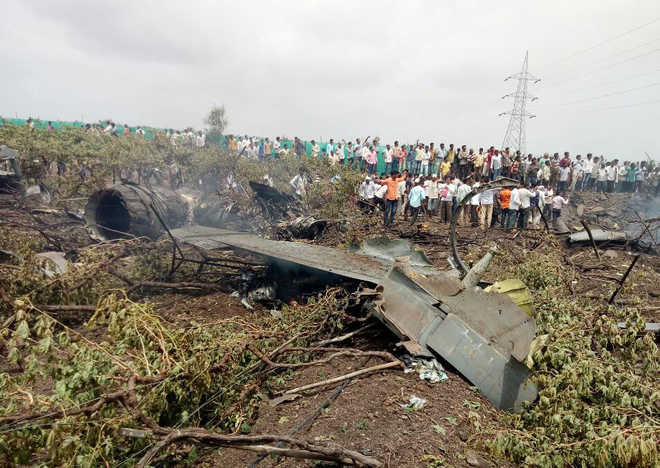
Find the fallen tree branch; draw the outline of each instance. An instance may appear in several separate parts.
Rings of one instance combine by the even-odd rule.
[[[211,290],[225,292],[231,292],[230,288],[225,287],[215,283],[180,282],[176,283],[151,281],[141,281],[137,282],[120,273],[113,268],[108,268],[107,272],[127,283],[130,287],[128,292],[131,292],[141,287],[147,287],[173,289],[186,290]]]
[[[586,231],[590,240],[593,249],[596,254],[598,260],[600,260],[600,254],[598,250],[594,239],[590,228],[587,223],[583,220],[580,221]]]
[[[636,255],[628,268],[621,279],[617,287],[610,298],[607,304],[612,304],[614,301],[617,295],[622,288],[625,281],[632,270],[639,259],[641,255]]]
[[[159,436],[163,437],[136,463],[136,468],[145,468],[157,454],[161,450],[167,445],[184,440],[190,440],[213,446],[225,447],[251,451],[263,454],[270,454],[302,459],[311,459],[331,461],[345,464],[372,467],[381,467],[383,463],[372,457],[366,456],[356,451],[349,450],[338,446],[334,447],[327,447],[284,436],[271,435],[267,434],[258,436],[226,435],[218,434],[202,428],[191,428],[179,430],[172,430],[160,427]],[[281,448],[265,444],[282,442],[291,448]]]
[[[402,362],[397,360],[387,363],[367,368],[337,377],[314,383],[295,388],[282,392],[282,394],[290,394],[336,383],[361,375],[395,367],[399,367],[403,368],[404,366]]]
[[[247,344],[247,348],[258,357],[267,364],[272,367],[279,368],[295,368],[306,367],[324,364],[337,357],[349,355],[352,356],[374,356],[389,360],[395,359],[394,356],[387,352],[371,351],[363,351],[351,349],[334,348],[335,352],[326,358],[317,360],[299,363],[288,363],[274,362],[255,348],[252,344]],[[308,348],[307,351],[312,352],[326,350],[320,349]],[[301,349],[294,349],[299,351]]]
[[[374,321],[356,330],[334,338],[324,340],[314,343],[315,346],[323,346],[329,344],[341,342],[346,340],[374,326],[375,325]]]
[[[96,310],[96,306],[90,305],[78,305],[72,304],[70,305],[35,305],[35,307],[41,310],[53,312],[72,311],[94,312]]]

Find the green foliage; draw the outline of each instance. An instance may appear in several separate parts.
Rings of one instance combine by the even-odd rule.
[[[291,345],[306,346],[321,333],[329,331],[341,319],[344,300],[336,290],[330,290],[306,306],[284,307],[280,320],[267,315],[229,318],[216,324],[196,325],[186,328],[172,327],[155,313],[151,305],[131,302],[120,294],[108,294],[99,299],[97,311],[87,324],[88,330],[103,339],[92,340],[86,337],[87,333],[74,331],[42,312],[27,299],[15,300],[13,317],[0,331],[0,340],[7,349],[10,364],[23,370],[0,373],[0,418],[23,414],[46,414],[51,411],[64,410],[64,416],[52,418],[48,416],[22,422],[5,419],[0,432],[0,463],[8,465],[44,463],[49,465],[114,466],[125,461],[133,464],[141,452],[153,443],[151,438],[133,438],[125,436],[121,428],[142,428],[144,424],[137,413],[109,400],[94,411],[67,416],[72,411],[99,401],[103,396],[126,389],[130,377],[164,377],[153,384],[138,384],[135,391],[139,410],[162,426],[177,427],[202,426],[249,433],[259,396],[255,391],[248,391],[259,379],[255,365],[262,362],[246,348],[248,343],[267,354],[281,344],[283,336],[300,335]]]
[[[543,336],[542,345],[533,349],[532,356],[534,378],[540,390],[538,402],[519,414],[507,415],[504,419],[511,429],[498,431],[489,445],[495,455],[507,455],[528,466],[649,466],[658,466],[660,459],[658,444],[660,436],[660,405],[658,349],[651,335],[643,333],[644,321],[637,309],[590,304],[580,298],[568,297],[563,293],[561,262],[556,251],[522,261],[504,265],[503,277],[519,277],[533,288],[537,335]],[[617,328],[619,320],[627,323],[627,329]]]

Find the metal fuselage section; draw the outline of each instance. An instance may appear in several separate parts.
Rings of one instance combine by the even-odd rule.
[[[537,388],[529,378],[529,371],[523,363],[535,334],[535,321],[505,295],[496,293],[487,293],[478,287],[464,288],[456,277],[448,272],[440,271],[421,261],[410,262],[410,257],[397,258],[392,261],[383,256],[366,255],[337,249],[294,242],[267,240],[252,234],[199,226],[192,226],[172,230],[172,235],[179,241],[210,250],[227,246],[265,256],[272,261],[291,263],[318,271],[367,282],[373,286],[372,301],[376,316],[399,337],[403,345],[414,354],[430,356],[435,353],[445,359],[500,409],[520,411],[525,401],[534,401],[537,396]]]

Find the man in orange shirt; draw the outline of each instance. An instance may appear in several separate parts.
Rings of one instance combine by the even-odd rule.
[[[379,182],[382,185],[386,185],[387,189],[384,214],[384,225],[388,226],[392,224],[397,208],[399,194],[398,189],[398,184],[406,179],[405,175],[398,177],[399,173],[396,171],[392,171],[389,177]]]
[[[499,193],[498,199],[500,207],[500,224],[503,230],[506,225],[506,220],[509,214],[509,210],[511,195],[511,191],[509,187],[504,187]]]

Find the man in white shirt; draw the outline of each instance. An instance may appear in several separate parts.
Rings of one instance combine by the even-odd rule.
[[[439,202],[438,195],[438,188],[437,183],[436,176],[432,174],[429,179],[425,180],[424,185],[424,189],[426,194],[428,198],[428,210],[429,218],[436,214],[438,207]]]
[[[197,147],[200,148],[204,147],[205,145],[206,136],[201,132],[203,131],[199,131],[196,137],[195,142]]]
[[[581,183],[578,189],[582,191],[585,191],[589,189],[591,180],[591,176],[593,169],[594,164],[592,158],[592,154],[588,152],[586,159],[582,162],[583,174],[583,178]]]
[[[326,153],[328,157],[330,160],[334,160],[335,154],[335,149],[334,140],[331,138],[326,146]]]
[[[403,215],[405,211],[406,206],[406,187],[407,181],[409,174],[409,170],[404,170],[401,176],[405,176],[405,180],[400,181],[397,186],[398,196],[398,206],[397,210],[399,215]]]
[[[540,224],[541,216],[545,206],[545,190],[544,186],[540,185],[534,189],[535,194],[536,204],[530,207],[531,213],[531,218],[530,222],[532,226],[532,229],[538,229]]]
[[[511,191],[511,194],[507,219],[506,226],[506,232],[510,232],[516,224],[519,208],[520,210],[520,204],[519,189],[514,187]]]
[[[623,192],[623,189],[628,171],[629,165],[630,164],[626,161],[623,165],[618,166],[617,171],[617,184],[616,191],[619,192]]]
[[[423,144],[419,143],[415,151],[415,166],[413,169],[413,175],[419,175],[421,172],[422,162],[424,158],[424,149]]]
[[[428,146],[426,146],[423,151],[422,156],[421,168],[420,171],[425,177],[428,176],[429,170],[430,159],[431,157],[430,150]]]
[[[358,189],[358,195],[362,198],[366,200],[367,198],[367,191],[369,184],[370,178],[368,175],[360,185]]]
[[[606,167],[607,185],[607,192],[610,193],[614,192],[614,190],[617,174],[618,172],[614,161],[609,163]],[[559,192],[563,192],[560,189]]]
[[[582,182],[584,168],[580,153],[576,157],[576,161],[573,162],[572,169],[572,174],[570,188],[571,192],[577,188],[579,189],[578,183]]]
[[[360,170],[363,171],[367,165],[367,161],[370,150],[365,140],[365,144],[361,147],[361,153]]]
[[[482,192],[477,196],[472,198],[479,198],[480,209],[479,216],[480,220],[480,224],[482,231],[485,231],[491,227],[492,221],[493,209],[494,197],[496,190],[494,189],[489,189]]]
[[[273,155],[277,155],[279,156],[281,146],[280,137],[276,137],[274,143],[273,141],[272,153]]]
[[[385,197],[387,190],[387,185],[381,185],[373,181],[375,187],[374,190],[374,197],[373,199],[377,206],[379,206],[384,212],[385,208]]]
[[[530,191],[531,186],[527,185],[529,186],[521,188],[517,190],[517,196],[520,201],[520,204],[518,218],[518,229],[527,229],[528,225],[529,218],[530,212],[530,204],[531,198],[535,197],[535,192]]]
[[[385,149],[383,153],[385,165],[385,174],[390,174],[392,170],[393,156],[393,150],[389,144],[387,144]]]
[[[565,192],[568,186],[569,181],[571,173],[571,169],[568,165],[566,166],[560,166],[559,171],[559,175],[558,192]]]
[[[456,190],[456,202],[460,208],[456,208],[460,210],[457,215],[457,221],[459,225],[467,225],[469,218],[469,206],[460,206],[460,204],[467,195],[472,190],[471,186],[465,183],[458,182]]]
[[[306,179],[304,175],[304,169],[301,168],[298,175],[294,176],[294,178],[289,182],[298,197],[303,197],[306,193],[306,188],[308,184]]]
[[[492,175],[492,180],[496,179],[500,176],[502,165],[502,159],[498,151],[496,149],[491,158],[490,171]]]

